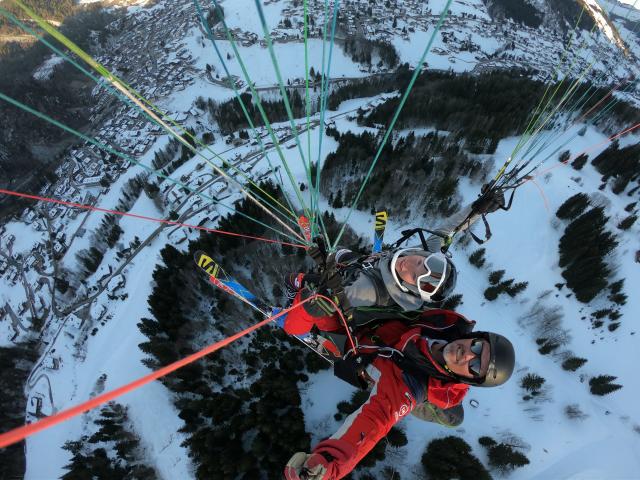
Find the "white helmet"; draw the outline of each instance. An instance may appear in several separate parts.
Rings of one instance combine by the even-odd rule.
[[[437,302],[442,300],[452,292],[456,285],[457,272],[454,264],[447,256],[442,253],[434,253],[417,248],[404,248],[396,251],[390,263],[390,269],[394,280],[399,288],[406,293],[411,293],[419,297],[425,302]],[[426,271],[417,278],[416,286],[402,280],[398,275],[396,269],[396,265],[399,258],[412,255],[416,255],[424,257],[424,267]]]

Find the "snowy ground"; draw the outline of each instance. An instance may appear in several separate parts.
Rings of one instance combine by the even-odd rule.
[[[479,328],[498,331],[513,339],[518,351],[517,371],[512,382],[498,389],[473,389],[465,403],[466,423],[454,432],[463,436],[482,459],[485,455],[476,438],[487,434],[504,441],[515,435],[529,445],[525,452],[532,464],[515,472],[510,478],[633,478],[640,469],[640,435],[636,399],[640,386],[636,365],[637,349],[634,320],[640,312],[640,298],[632,294],[640,283],[640,267],[632,259],[638,247],[639,225],[624,233],[614,227],[626,214],[623,209],[633,199],[607,192],[610,227],[621,241],[613,258],[629,296],[620,328],[614,332],[592,330],[588,321],[579,320],[600,307],[597,300],[588,308],[552,286],[563,281],[557,264],[559,239],[564,229],[553,215],[560,204],[576,192],[599,193],[600,177],[588,163],[581,172],[562,166],[519,189],[512,210],[491,215],[493,237],[486,246],[489,265],[478,271],[466,259],[475,246],[453,248],[454,258],[460,271],[458,289],[465,296],[460,312],[478,321]],[[52,384],[53,403],[45,413],[63,410],[98,393],[124,384],[149,372],[141,363],[143,355],[136,345],[145,340],[135,324],[149,314],[146,301],[152,289],[151,272],[159,259],[158,252],[166,243],[174,241],[165,229],[125,270],[127,300],[109,300],[104,293],[93,305],[106,305],[111,317],[81,349],[75,346],[77,332],[67,328],[50,347],[61,359],[61,370],[46,372]],[[177,430],[182,426],[169,393],[158,381],[120,399],[129,408],[130,418],[161,478],[193,479],[193,470]],[[563,327],[570,331],[571,341],[565,348],[590,361],[575,374],[563,371],[557,358],[539,355],[533,330],[518,320],[537,304],[561,307],[564,316]],[[78,418],[27,439],[27,479],[59,478],[70,455],[59,447],[86,432],[86,418]],[[314,375],[302,390],[307,426],[315,441],[335,431],[335,403],[349,398],[353,390],[325,372]],[[422,478],[419,461],[428,441],[453,432],[409,417],[403,423],[409,441],[395,466],[404,479]],[[529,281],[528,289],[514,300],[503,297],[488,303],[483,296],[489,271],[503,268],[518,281]],[[161,102],[163,107],[179,112],[190,108],[197,95],[222,100],[231,98],[233,92],[201,79],[186,90]],[[272,86],[277,82],[267,50],[256,45],[240,50],[257,87]],[[245,15],[248,8],[255,8],[252,0],[233,0],[223,3],[229,24],[261,35],[262,29],[255,15]],[[276,44],[281,70],[291,79],[304,77],[304,60],[299,43]],[[547,378],[547,400],[534,404],[523,403],[519,379],[531,371]],[[196,28],[185,41],[200,70],[208,63],[222,71],[212,48]],[[26,253],[45,236],[20,222],[7,224],[7,232],[16,236],[13,254]],[[399,38],[394,41],[403,61],[416,64],[432,32],[414,32],[408,42]],[[624,388],[605,397],[592,396],[582,375],[615,374]],[[453,58],[431,54],[427,58],[430,67],[463,71],[474,69],[476,58],[471,53]],[[339,130],[363,131],[346,114],[381,98],[377,97],[343,102],[334,119]],[[297,183],[308,181],[298,148],[291,139],[281,149]],[[335,51],[331,77],[359,77],[364,75],[339,47]],[[583,137],[567,133],[555,145],[572,138],[567,147],[574,155],[606,138],[590,128]],[[122,242],[128,244],[136,235],[143,240],[157,225],[124,217]],[[125,181],[143,170],[132,167],[100,200],[99,207],[114,209]],[[311,129],[311,159],[323,158],[338,145],[325,134],[320,155],[318,127]],[[374,223],[369,212],[354,211],[348,222],[360,234],[370,238]],[[144,194],[130,211],[152,217],[163,216]],[[76,268],[75,253],[89,246],[87,237],[75,241],[64,260],[65,267]],[[20,282],[15,287],[2,283],[0,306],[22,296]],[[518,139],[503,139],[494,157],[497,166],[508,157]],[[488,54],[501,47],[499,40],[474,34],[472,38]],[[264,8],[269,25],[276,24],[285,3],[275,1]],[[220,41],[220,47],[233,74],[243,77],[228,43]],[[588,418],[582,421],[569,420],[562,411],[568,404],[578,404]],[[322,42],[309,41],[310,65],[320,69]],[[480,0],[452,3],[457,14],[475,8],[484,13]],[[394,239],[408,223],[390,219],[386,239]],[[461,185],[464,200],[473,201],[480,187],[463,181]],[[193,170],[202,159],[193,158],[172,175],[177,178]],[[97,227],[104,215],[91,213],[85,225],[89,233]],[[30,391],[46,392],[45,378],[34,375]],[[254,179],[269,167],[263,158],[251,170]],[[115,257],[111,251],[92,280],[100,276]],[[429,2],[434,15],[439,13],[446,1]],[[231,148],[220,141],[210,147],[219,153]],[[347,207],[334,212],[339,220],[347,219]],[[301,135],[301,150],[308,153],[307,134]],[[624,137],[620,144],[637,143],[638,137]],[[592,159],[604,148],[604,144],[588,153]],[[437,35],[433,48],[443,47],[441,35]],[[75,229],[84,217],[82,213],[69,227]],[[233,153],[247,154],[249,146],[237,148]],[[279,166],[278,155],[272,151],[269,158]],[[106,374],[105,387],[99,387],[99,377]],[[143,160],[147,164],[153,156],[153,148]],[[425,226],[421,219],[413,219],[414,226]],[[556,153],[547,164],[557,166]],[[326,199],[321,199],[320,208],[329,208]],[[479,402],[477,409],[469,405],[469,399]],[[293,199],[297,194],[289,187],[288,194]],[[239,197],[236,191],[225,203]],[[273,127],[289,127],[286,122]]]
[[[637,328],[633,320],[640,312],[640,300],[633,294],[623,309],[622,326],[613,334],[604,329],[592,330],[589,323],[579,318],[606,305],[597,299],[588,308],[571,298],[565,298],[566,288],[560,295],[552,285],[564,282],[557,265],[558,241],[565,227],[557,228],[554,213],[563,201],[577,192],[597,193],[601,176],[588,164],[580,173],[567,166],[555,169],[549,177],[538,179],[543,195],[531,182],[519,189],[512,210],[490,215],[493,237],[486,245],[488,264],[481,271],[470,265],[466,258],[477,247],[454,248],[454,260],[460,271],[457,291],[463,294],[464,303],[458,311],[478,321],[477,329],[496,331],[514,339],[517,351],[516,373],[508,384],[497,389],[472,388],[465,403],[465,423],[454,432],[465,438],[480,458],[485,458],[484,450],[476,441],[485,434],[504,441],[515,435],[528,445],[524,452],[531,461],[530,465],[515,472],[509,478],[519,479],[578,478],[634,478],[640,466],[640,419],[637,414],[636,396],[640,388],[634,356],[638,342],[633,333]],[[522,328],[518,320],[539,302],[561,307],[564,314],[563,327],[569,330],[573,341],[562,348],[589,359],[588,363],[575,374],[562,370],[559,358],[539,355],[532,328]],[[338,426],[333,417],[334,410],[326,405],[349,399],[353,390],[337,382],[333,390],[329,390],[330,374],[322,373],[312,378],[313,384],[304,393],[304,404],[313,409],[306,413],[307,425],[317,439],[331,434]],[[621,232],[614,227],[625,214],[623,209],[632,199],[626,196],[607,195],[611,202],[606,213],[612,217],[609,228],[615,231],[620,240],[614,263],[619,265],[618,277],[626,279],[625,290],[629,295],[640,282],[640,270],[632,255],[638,247],[638,226],[627,232]],[[452,434],[451,430],[410,417],[403,422],[409,441],[402,465],[394,465],[403,478],[421,478],[419,460],[427,444],[434,438]],[[493,302],[487,302],[483,295],[489,271],[505,268],[509,278],[530,282],[526,292],[514,300],[501,297]],[[547,379],[548,399],[538,404],[528,404],[522,401],[523,392],[519,386],[520,378],[531,371]],[[592,396],[581,374],[588,377],[603,374],[615,375],[624,388],[605,397]],[[568,147],[574,156],[606,138],[589,128],[583,137],[577,137]],[[369,213],[356,212],[348,223],[361,234],[370,236],[373,226]],[[498,162],[508,156],[517,142],[515,138],[502,140],[495,156]],[[567,419],[563,408],[576,403],[589,418],[582,421]],[[470,202],[477,193],[479,186],[466,184],[463,194]],[[398,228],[392,218],[387,228],[387,239]],[[335,212],[338,219],[344,219],[347,209]],[[624,142],[637,143],[638,137],[627,137]],[[537,298],[548,289],[553,291],[542,300]],[[589,152],[593,159],[603,146]],[[470,400],[479,402],[477,409],[470,405]],[[571,178],[581,178],[582,187]],[[557,164],[555,156],[548,166]],[[611,357],[618,351],[616,361]]]
[[[562,281],[557,264],[557,245],[563,229],[557,228],[553,213],[566,198],[579,191],[598,192],[599,176],[589,164],[579,173],[568,167],[555,168],[550,175],[535,180],[545,195],[531,182],[519,189],[512,212],[492,214],[493,239],[486,245],[489,265],[480,272],[465,260],[474,247],[453,250],[460,273],[458,291],[465,296],[460,312],[478,321],[480,328],[497,331],[514,339],[518,352],[517,372],[510,384],[495,390],[473,389],[468,397],[480,403],[475,409],[466,402],[466,421],[456,432],[467,439],[481,459],[484,454],[476,439],[488,434],[502,440],[515,434],[530,447],[525,451],[532,464],[513,473],[512,478],[591,478],[633,475],[640,466],[640,435],[632,429],[640,422],[636,415],[635,394],[640,388],[634,361],[611,362],[612,351],[621,352],[623,358],[629,358],[636,345],[631,319],[640,311],[639,300],[631,295],[625,308],[622,326],[613,334],[590,330],[588,322],[580,320],[582,305],[555,292],[552,285]],[[88,343],[84,362],[74,362],[71,348],[63,355],[65,367],[56,376],[50,375],[54,385],[54,404],[58,410],[90,397],[101,374],[107,374],[106,389],[116,387],[146,373],[137,344],[144,340],[135,324],[148,313],[146,303],[152,285],[139,279],[149,277],[167,237],[161,236],[150,245],[146,254],[127,269],[127,301],[109,306],[115,315]],[[144,445],[163,478],[192,478],[192,470],[177,431],[180,425],[168,392],[157,382],[121,399],[130,409],[130,415]],[[571,331],[572,342],[566,347],[590,360],[577,374],[564,372],[555,358],[538,354],[534,333],[517,322],[538,301],[562,307],[565,327]],[[307,425],[315,440],[330,434],[338,426],[333,417],[336,402],[349,398],[353,389],[336,381],[327,372],[314,375],[302,393]],[[28,480],[57,476],[68,459],[67,453],[54,446],[79,437],[85,427],[81,418],[28,439]],[[435,437],[451,434],[450,430],[409,418],[403,422],[410,444],[401,452],[402,462],[395,466],[404,478],[420,478],[418,462],[427,443]],[[488,304],[482,296],[488,271],[505,267],[508,276],[530,283],[525,293],[510,302],[502,297]],[[619,235],[621,242],[616,259],[628,293],[640,282],[640,272],[631,257],[637,246],[638,226]],[[519,379],[530,371],[547,378],[548,400],[536,405],[523,404]],[[625,388],[606,397],[593,397],[579,375],[612,374]],[[605,140],[603,135],[589,128],[583,137],[566,134],[557,144],[574,137],[568,147],[574,155]],[[380,99],[375,98],[343,102],[335,125],[341,130],[361,130],[345,117],[347,112]],[[306,182],[306,174],[297,149],[282,148],[297,182]],[[370,213],[354,211],[348,223],[361,234],[369,237],[373,228]],[[611,201],[607,211],[617,223],[629,198],[608,195]],[[121,223],[127,239],[151,227],[129,218]],[[589,418],[583,421],[570,420],[562,413],[565,405],[577,403]],[[131,212],[158,217],[158,213],[144,194]],[[518,139],[503,139],[495,155],[497,164],[509,155]],[[478,186],[463,182],[463,196],[470,201],[477,195]],[[322,156],[335,149],[336,141],[324,136]],[[392,239],[401,226],[391,219],[386,233]],[[311,134],[313,158],[318,150],[318,131],[314,129]],[[182,166],[177,175],[194,167],[197,158]],[[334,212],[339,220],[347,217],[346,207]],[[106,196],[101,202],[111,207],[116,197]],[[265,159],[254,167],[254,174],[265,169]],[[306,135],[301,135],[302,152],[307,152]],[[636,137],[627,137],[621,144],[638,142]],[[543,300],[537,298],[548,289],[554,291]],[[604,144],[589,153],[591,158],[604,148]],[[593,455],[605,446],[609,455]],[[586,455],[593,459],[589,462],[575,460]],[[547,162],[551,166],[558,164],[554,157]],[[217,143],[213,150],[229,148]],[[321,199],[321,208],[327,208],[326,200]],[[105,297],[97,302],[110,304]],[[535,407],[526,413],[524,407]]]

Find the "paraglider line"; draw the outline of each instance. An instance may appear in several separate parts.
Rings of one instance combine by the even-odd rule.
[[[22,193],[3,189],[0,189],[0,193],[17,197],[34,200],[57,204],[65,206],[93,211],[101,212],[150,221],[171,225],[180,226],[186,228],[190,228],[213,233],[251,239],[277,244],[290,246],[300,248],[309,248],[304,245],[278,241],[262,237],[247,235],[199,226],[180,222],[157,218],[125,212],[107,209],[50,198]]]
[[[536,174],[535,177],[542,175],[552,170],[561,166],[566,166],[569,162],[574,160],[580,156],[580,155],[585,154],[601,146],[611,142],[625,134],[637,129],[640,128],[640,123],[636,123],[638,124],[633,125],[597,144],[591,146],[576,155],[573,156],[568,159],[563,161],[558,164],[551,167]],[[519,186],[529,181],[533,180],[534,176],[529,177],[524,179],[524,181],[517,186]]]
[[[339,313],[346,325],[344,318],[334,302],[325,296],[316,294],[304,300],[289,308],[283,310],[278,313],[231,336],[208,346],[197,352],[125,385],[95,397],[85,402],[33,423],[22,426],[4,433],[0,434],[0,448],[6,447],[44,430],[52,427],[117,398],[174,372],[181,368],[198,360],[220,349],[270,323],[278,318],[316,298],[322,298],[332,303]],[[353,343],[350,334],[348,339]]]

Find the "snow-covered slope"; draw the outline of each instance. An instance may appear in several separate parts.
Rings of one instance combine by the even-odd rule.
[[[483,329],[499,331],[513,339],[519,355],[515,378],[501,389],[474,389],[465,403],[465,424],[456,430],[485,461],[487,456],[476,440],[483,435],[519,445],[532,463],[514,472],[510,478],[634,478],[640,470],[640,422],[635,401],[640,390],[635,319],[640,313],[640,265],[634,262],[640,231],[637,225],[624,232],[615,229],[632,197],[599,190],[600,176],[589,163],[580,173],[564,165],[520,188],[512,210],[491,215],[493,238],[486,245],[488,264],[479,270],[465,260],[476,247],[457,244],[452,253],[460,270],[458,292],[464,295],[460,312],[476,320]],[[148,373],[137,345],[145,340],[136,324],[149,313],[147,303],[159,250],[168,242],[181,249],[199,233],[125,217],[119,224],[123,231],[115,248],[108,249],[96,272],[77,285],[77,296],[54,293],[54,279],[64,267],[75,277],[82,268],[75,255],[91,246],[91,232],[99,228],[105,214],[79,212],[41,205],[2,227],[0,267],[0,345],[26,338],[36,316],[43,322],[40,347],[43,353],[25,387],[28,403],[27,421],[56,412]],[[101,60],[113,69],[126,68],[141,75],[132,83],[148,96],[200,134],[211,128],[215,138],[209,149],[246,167],[254,179],[267,174],[270,165],[248,141],[230,145],[194,102],[199,96],[221,102],[234,96],[221,80],[223,69],[201,29],[197,26],[191,2],[159,2],[154,7],[133,9],[127,27],[134,38],[118,51],[102,52]],[[621,242],[610,259],[629,296],[619,329],[592,328],[588,317],[604,305],[601,297],[587,307],[553,285],[563,282],[558,265],[558,242],[565,227],[553,215],[561,203],[576,192],[604,195],[611,228]],[[426,60],[431,69],[480,72],[517,65],[537,69],[548,78],[563,57],[566,40],[557,32],[492,21],[481,0],[456,1]],[[122,398],[148,457],[162,478],[195,478],[194,468],[182,443],[185,435],[170,392],[158,382]],[[370,39],[387,39],[397,50],[401,61],[415,65],[432,33],[445,0],[424,3],[416,1],[395,2],[384,22],[365,30]],[[108,190],[90,181],[98,172],[79,173],[96,155],[74,151],[48,194],[109,209],[116,209],[128,181],[143,171],[134,165],[122,168]],[[143,137],[151,139],[136,159],[147,166],[169,141],[125,108],[116,111],[103,89],[96,89],[96,134],[134,152]],[[267,50],[249,34],[262,38],[262,29],[251,0],[228,0],[222,3],[229,26],[248,39],[240,49],[252,80],[268,99],[276,97],[276,77]],[[71,456],[61,445],[89,433],[92,413],[27,439],[27,479],[57,478]],[[593,63],[585,78],[610,81],[637,73],[637,66],[603,36],[593,38],[582,31],[564,66],[578,73]],[[159,205],[142,192],[129,211],[138,215],[163,218],[174,210],[186,223],[216,227],[216,218],[229,210],[213,206],[164,180],[159,184],[164,204]],[[348,399],[352,390],[325,373],[314,375],[303,396],[307,426],[316,441],[338,428],[333,417],[337,401]],[[410,443],[396,453],[394,467],[404,479],[423,478],[419,460],[428,441],[453,432],[409,417],[403,425]],[[170,175],[195,188],[211,180],[204,192],[224,198],[228,206],[240,195],[202,167],[203,159],[195,156]],[[552,355],[539,354],[538,329],[530,313],[540,307],[561,313],[560,325],[570,340]],[[274,46],[283,76],[294,84],[304,77],[304,50],[299,38],[283,38]],[[489,271],[500,269],[530,285],[522,295],[487,302],[483,295]],[[331,78],[359,78],[384,71],[385,67],[352,62],[339,40],[333,55]],[[377,97],[347,101],[329,115],[339,131],[362,131],[350,115],[381,100]],[[300,21],[300,2],[271,1],[264,6],[268,24],[278,34],[292,29],[275,28],[284,17]],[[287,122],[273,124],[279,138],[287,138],[283,151],[299,184],[307,179]],[[624,388],[600,398],[589,394],[588,377],[602,374],[615,375]],[[607,139],[605,134],[590,127],[563,147],[574,155]],[[529,372],[547,379],[542,396],[525,402],[520,380]],[[348,223],[364,237],[371,236],[372,220],[368,210],[354,213]],[[560,365],[567,351],[590,360],[577,373],[565,372]],[[242,81],[242,71],[227,40],[217,41],[232,73]],[[517,138],[504,138],[489,161],[500,165],[517,144]],[[422,217],[389,220],[388,238],[409,225],[424,226]],[[309,65],[321,70],[322,42],[317,36],[309,42]],[[480,186],[462,180],[461,193],[466,201],[474,200]],[[322,140],[322,157],[336,149],[336,140],[325,135]],[[638,51],[632,31],[619,23],[622,38]],[[319,150],[317,122],[311,125],[311,152]],[[585,418],[570,419],[564,409],[576,404]],[[579,124],[548,149],[552,151],[584,126]],[[621,138],[621,145],[637,143],[640,139],[630,135]],[[335,210],[337,220],[346,219],[347,208]],[[321,9],[314,13],[317,26],[323,24]],[[301,151],[307,152],[306,135],[301,136]],[[589,153],[592,158],[607,146],[603,144]],[[145,48],[162,58],[140,55]],[[159,43],[136,43],[145,36]],[[319,207],[331,209],[323,197]],[[605,10],[623,8],[605,4]]]

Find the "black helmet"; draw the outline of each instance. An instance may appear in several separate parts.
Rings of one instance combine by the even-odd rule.
[[[508,381],[512,374],[515,366],[515,351],[512,343],[505,337],[499,334],[490,332],[476,332],[473,336],[483,338],[489,342],[490,346],[490,359],[487,372],[484,378],[479,380],[475,385],[482,387],[492,387],[501,385]]]

